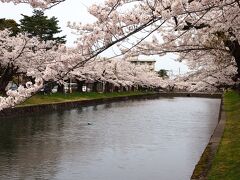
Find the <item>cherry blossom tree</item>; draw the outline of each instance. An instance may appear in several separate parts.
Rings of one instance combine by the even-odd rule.
[[[185,60],[190,67],[195,69],[194,80],[199,82],[194,86],[189,86],[187,90],[196,91],[202,88],[204,84],[209,87],[220,87],[225,83],[229,85],[237,81],[240,75],[240,50],[239,39],[240,5],[239,1],[233,0],[203,0],[199,1],[195,0],[164,0],[160,1],[154,0],[107,0],[102,4],[94,5],[89,8],[89,12],[96,17],[96,22],[89,24],[83,24],[69,23],[69,27],[74,28],[79,35],[77,49],[69,49],[65,47],[61,47],[57,52],[53,51],[54,59],[42,64],[42,69],[38,71],[37,68],[28,68],[26,74],[35,78],[36,83],[27,83],[24,88],[22,85],[16,92],[11,91],[7,92],[8,97],[1,97],[1,107],[0,109],[15,105],[42,87],[45,82],[52,81],[63,81],[70,76],[84,77],[88,73],[88,77],[95,79],[95,75],[102,81],[106,81],[122,85],[127,84],[144,84],[158,83],[166,86],[166,82],[156,80],[154,74],[150,72],[148,77],[142,71],[135,67],[130,74],[124,74],[128,72],[120,71],[120,65],[110,63],[104,66],[104,70],[87,72],[85,68],[89,68],[86,63],[91,61],[104,51],[116,44],[125,56],[124,58],[141,55],[163,55],[167,53],[178,53],[179,61]],[[34,7],[47,8],[51,7],[63,1],[34,0],[30,1],[24,0],[1,0],[1,2],[28,3]],[[168,82],[172,86],[186,87],[187,82],[174,83]],[[1,48],[3,56],[10,56],[7,49]],[[12,53],[14,59],[16,54]],[[19,48],[16,48],[17,52],[19,52]]]
[[[237,68],[233,65],[229,65],[231,66],[226,66],[225,69],[222,68],[220,69],[217,67],[210,69],[204,71],[209,73],[203,73],[200,71],[196,71],[189,74],[182,76],[184,77],[179,77],[174,80],[174,82],[173,87],[178,90],[182,91],[195,92],[220,92],[224,89],[229,87],[233,87],[236,83],[232,78],[237,72]]]
[[[19,33],[17,36],[10,36],[10,31],[6,30],[0,32],[0,84],[1,94],[5,94],[5,89],[8,83],[13,80],[13,77],[17,75],[24,75],[30,81],[23,84],[21,84],[16,91],[12,90],[7,91],[5,96],[0,98],[0,110],[10,107],[14,106],[30,97],[37,92],[42,88],[48,84],[56,81],[62,83],[67,75],[73,68],[77,63],[78,65],[84,60],[81,55],[75,49],[67,48],[63,45],[62,46],[58,45],[57,47],[53,46],[54,42],[50,41],[41,41],[36,37],[30,37],[26,34]]]
[[[210,0],[194,1],[196,0],[164,0],[160,1],[152,0],[141,1],[135,0],[106,0],[104,4],[97,5],[95,4],[88,9],[90,13],[98,19],[95,23],[82,25],[73,24],[69,26],[77,30],[80,34],[79,43],[79,48],[83,49],[82,54],[96,56],[106,49],[118,43],[120,47],[121,43],[139,32],[146,34],[144,37],[138,38],[135,42],[131,42],[131,48],[121,48],[124,53],[132,51],[129,55],[143,54],[148,55],[157,54],[161,55],[170,52],[175,52],[180,53],[181,59],[186,59],[191,54],[188,60],[192,61],[192,57],[201,56],[204,54],[210,54],[213,56],[222,55],[229,56],[228,61],[234,60],[238,70],[240,66],[240,55],[239,50],[240,46],[238,41],[239,37],[239,2],[234,0],[226,0],[222,1]],[[44,4],[44,5],[60,3],[61,1],[40,1],[13,1],[16,3]],[[151,41],[143,41],[151,36],[149,34],[157,34],[158,36],[153,36]],[[240,70],[238,72],[236,77],[238,77]]]
[[[45,68],[45,63],[53,61],[56,56],[55,51],[47,50],[52,48],[51,42],[40,42],[36,37],[28,38],[26,34],[19,34],[15,36],[9,36],[12,34],[7,30],[3,30],[5,31],[0,31],[0,70],[1,74],[0,77],[0,92],[3,93],[5,92],[5,89],[8,83],[13,80],[13,77],[19,74],[21,75],[33,70],[34,68],[34,75],[39,74],[40,70]]]
[[[240,75],[240,65],[239,24],[240,20],[239,16],[240,10],[240,5],[238,1],[232,0],[217,1],[215,0],[204,0],[200,1],[190,0],[164,0],[160,1],[152,0],[141,1],[135,0],[106,0],[104,4],[97,5],[95,4],[89,8],[89,12],[97,19],[93,24],[69,24],[69,27],[76,29],[80,36],[78,40],[80,48],[85,49],[82,54],[89,54],[96,55],[113,45],[117,44],[122,52],[127,56],[148,55],[164,55],[167,53],[179,53],[179,60],[186,60],[189,65],[203,74],[210,74],[208,70],[208,64],[215,64],[211,67],[216,67],[219,72],[223,71],[226,66],[234,65],[237,69],[235,76],[235,82]]]
[[[150,87],[154,88],[162,86],[160,85],[163,78],[159,78],[156,72],[150,71],[147,67],[143,66],[138,66],[131,63],[125,60],[121,59],[108,60],[102,59],[98,59],[91,62],[86,63],[83,67],[77,68],[69,74],[71,77],[75,77],[81,81],[102,82],[104,85],[108,84],[112,86],[112,88],[118,89],[122,87],[127,89],[131,89],[131,87],[135,87],[137,90],[137,87]]]
[[[16,36],[10,36],[10,32],[7,30],[3,30],[5,31],[0,31],[0,86],[1,94],[5,94],[5,89],[8,83],[13,80],[13,77],[20,74],[23,75],[27,75],[37,79],[35,79],[36,83],[35,82],[34,86],[32,82],[27,82],[25,86],[20,85],[17,91],[11,91],[6,92],[7,97],[0,97],[0,110],[4,108],[10,107],[21,102],[38,90],[43,86],[42,74],[42,70],[46,69],[46,63],[50,62],[54,59],[55,55],[54,56],[54,51],[50,51],[46,53],[47,49],[52,45],[47,43],[38,41],[37,37],[33,38],[29,38],[24,34],[19,34],[15,37]]]
[[[43,9],[50,8],[60,3],[66,1],[64,0],[1,0],[0,2],[6,3],[13,2],[15,4],[24,3],[29,4],[34,8],[41,8]]]
[[[10,31],[6,30],[0,32],[0,63],[1,71],[0,78],[2,93],[5,93],[6,85],[18,74],[26,76],[30,81],[20,85],[17,90],[8,90],[5,97],[0,97],[0,110],[14,106],[24,101],[36,93],[42,88],[50,83],[54,82],[63,83],[70,78],[76,78],[80,80],[84,80],[96,82],[101,82],[112,86],[119,87],[129,88],[133,86],[138,87],[138,86],[145,87],[158,87],[162,79],[158,77],[157,73],[149,71],[144,67],[138,67],[125,60],[105,60],[85,59],[90,57],[88,56],[83,56],[79,50],[75,48],[68,48],[63,45],[58,47],[53,46],[54,42],[50,41],[39,41],[37,37],[30,37],[26,34],[19,33],[17,36],[10,36]]]

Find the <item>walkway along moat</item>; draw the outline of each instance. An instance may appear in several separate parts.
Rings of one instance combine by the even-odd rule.
[[[175,98],[163,98],[147,100],[131,100],[120,102],[113,102],[100,105],[85,107],[81,107],[69,110],[46,113],[36,116],[32,116],[17,118],[0,119],[0,179],[54,179],[115,180],[129,179],[134,180],[143,180],[147,179],[156,180],[162,179],[167,180],[183,180],[190,179],[193,170],[207,144],[212,133],[217,124],[220,104],[221,99],[195,98],[188,98],[179,97]]]

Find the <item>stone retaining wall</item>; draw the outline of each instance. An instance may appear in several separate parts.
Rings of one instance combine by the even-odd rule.
[[[19,116],[32,114],[39,113],[56,110],[60,110],[74,108],[81,106],[87,106],[101,104],[111,102],[121,101],[133,99],[146,99],[164,97],[194,97],[215,98],[221,98],[223,94],[216,94],[196,93],[166,93],[162,92],[160,93],[140,94],[141,95],[125,96],[119,97],[105,98],[88,100],[84,100],[68,102],[57,103],[49,104],[45,104],[28,106],[24,106],[6,109],[2,111],[0,111],[0,119],[4,119],[8,117],[15,117]]]
[[[199,161],[195,167],[195,168],[191,177],[191,180],[205,180],[207,179],[207,175],[211,167],[212,163],[213,160],[215,156],[219,145],[223,134],[226,121],[226,112],[225,114],[224,109],[223,98],[221,101],[221,104],[219,112],[219,120],[217,125],[210,139],[208,144],[203,153]]]

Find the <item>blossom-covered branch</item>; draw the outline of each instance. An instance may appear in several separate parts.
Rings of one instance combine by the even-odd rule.
[[[148,1],[108,0],[104,4],[91,6],[88,11],[98,20],[91,24],[70,24],[69,26],[74,29],[79,33],[79,48],[87,50],[84,54],[93,54],[106,49],[117,43],[122,53],[127,53],[127,56],[150,55],[163,55],[170,52],[178,53],[181,61],[186,60],[193,67],[197,68],[203,65],[206,58],[210,59],[217,64],[225,63],[227,64],[235,60],[234,64],[237,68],[236,74],[238,78],[240,74],[240,65],[239,24],[240,20],[239,16],[240,10],[238,2],[234,0],[226,0],[222,1],[208,0],[201,1],[169,0],[160,1],[152,0]],[[142,41],[140,37],[146,37],[145,34],[150,34],[155,27],[159,28],[146,40]],[[124,46],[131,43],[132,47]]]
[[[6,3],[13,2],[14,4],[25,3],[29,4],[34,8],[40,8],[44,9],[52,7],[60,3],[66,1],[64,0],[1,0],[1,2]]]

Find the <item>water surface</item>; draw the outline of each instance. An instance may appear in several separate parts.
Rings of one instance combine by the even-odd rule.
[[[0,120],[0,179],[38,179],[79,180],[186,180],[190,178],[195,165],[199,159],[217,123],[218,114],[220,103],[220,99],[194,98],[160,98],[162,99],[146,100],[126,101],[86,107],[59,112],[55,112],[20,118]],[[88,126],[88,121],[92,124]]]

